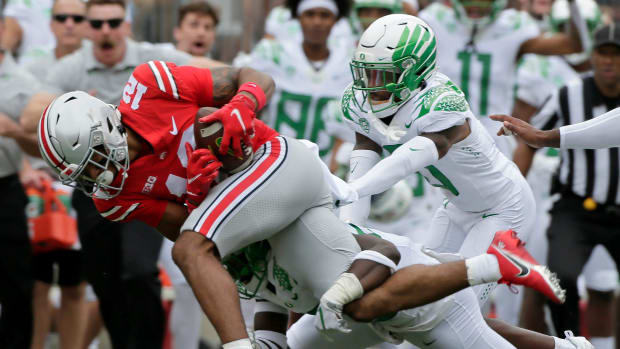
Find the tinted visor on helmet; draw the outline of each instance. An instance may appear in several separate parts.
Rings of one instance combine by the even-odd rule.
[[[382,109],[377,109],[378,105],[384,102],[398,99],[393,93],[399,92],[403,87],[399,80],[402,74],[402,70],[391,63],[386,64],[376,63],[369,64],[356,61],[352,61],[350,65],[353,78],[353,83],[352,88],[362,92],[363,97],[362,99],[370,104],[370,108],[374,111],[379,111]]]

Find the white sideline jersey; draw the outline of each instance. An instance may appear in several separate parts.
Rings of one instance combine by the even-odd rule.
[[[462,91],[443,74],[436,72],[427,82],[427,86],[399,108],[388,126],[374,116],[361,111],[353,99],[353,92],[351,88],[345,90],[342,101],[343,112],[345,119],[354,131],[369,138],[390,153],[407,141],[422,134],[442,131],[454,126],[469,122],[471,132],[465,139],[453,145],[446,155],[433,164],[419,171],[431,185],[441,188],[446,197],[459,209],[469,212],[482,212],[498,205],[515,190],[521,191],[521,187],[515,182],[522,177],[516,166],[502,154],[498,150],[492,138],[471,112]],[[362,100],[362,96],[357,95],[358,100]]]
[[[306,139],[318,145],[320,156],[324,159],[331,149],[334,141],[333,134],[328,134],[327,129],[338,129],[325,124],[331,121],[341,120],[341,117],[327,114],[341,112],[337,106],[342,91],[352,80],[348,66],[353,49],[332,49],[328,58],[317,70],[307,58],[300,43],[267,39],[263,39],[257,45],[247,60],[244,64],[272,76],[276,85],[276,90],[268,105],[262,112],[261,119],[281,134],[300,139]],[[341,135],[335,134],[338,138],[346,138]]]
[[[291,16],[291,12],[286,6],[275,6],[269,13],[265,21],[265,33],[273,36],[276,40],[293,42],[301,44],[303,40],[303,35],[299,21]],[[342,47],[354,47],[358,38],[354,33],[351,25],[347,17],[342,17],[333,26],[328,39],[329,46],[338,49]]]
[[[470,29],[457,19],[455,10],[438,2],[436,2],[421,11],[419,16],[431,26],[435,33],[437,40],[437,60],[439,69],[461,87],[469,102],[473,114],[479,117],[485,117],[492,114],[509,114],[512,110],[515,79],[518,53],[523,42],[539,35],[539,29],[534,21],[527,13],[509,9],[501,11],[493,22],[487,26],[480,29],[472,40]]]

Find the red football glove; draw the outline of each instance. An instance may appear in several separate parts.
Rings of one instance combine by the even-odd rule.
[[[190,144],[186,142],[185,147],[188,161],[186,170],[187,186],[186,190],[187,194],[185,202],[190,213],[194,209],[201,203],[208,193],[212,183],[219,173],[219,169],[222,165],[212,153],[207,149],[196,149],[195,152]]]
[[[224,129],[223,139],[219,149],[221,154],[226,154],[231,143],[235,156],[242,157],[241,139],[247,145],[251,145],[250,138],[254,133],[253,121],[255,117],[254,108],[254,103],[248,96],[237,94],[225,105],[217,111],[198,120],[202,123],[211,123],[217,121],[221,122]]]

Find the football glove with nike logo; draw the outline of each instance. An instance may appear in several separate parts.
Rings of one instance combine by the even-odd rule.
[[[213,182],[217,176],[222,165],[212,153],[207,149],[198,149],[194,150],[190,144],[186,142],[185,147],[188,161],[186,171],[187,185],[186,189],[187,193],[185,202],[190,213],[204,200]]]
[[[232,142],[232,148],[236,156],[241,157],[242,153],[241,140],[247,145],[251,145],[250,140],[254,133],[253,121],[255,117],[254,109],[255,105],[251,98],[245,95],[237,94],[225,105],[222,108],[211,114],[198,120],[202,123],[211,123],[217,121],[221,122],[224,130],[222,141],[219,149],[221,154],[226,154]]]

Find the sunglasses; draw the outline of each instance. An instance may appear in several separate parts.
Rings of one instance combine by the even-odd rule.
[[[58,22],[63,23],[68,19],[70,18],[76,23],[80,23],[84,21],[85,20],[85,16],[81,15],[65,14],[55,14],[54,16],[53,14],[53,19]]]
[[[109,27],[112,29],[118,28],[123,22],[125,20],[122,18],[114,18],[105,20],[93,19],[89,19],[88,21],[90,25],[93,29],[101,29],[104,23],[108,23]]]

